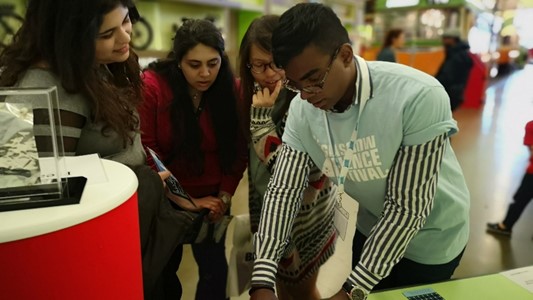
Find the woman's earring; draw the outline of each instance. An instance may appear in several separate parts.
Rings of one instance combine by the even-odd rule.
[[[181,69],[181,65],[179,64],[178,63],[178,68]]]

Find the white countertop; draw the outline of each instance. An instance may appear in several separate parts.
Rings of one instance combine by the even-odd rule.
[[[102,162],[109,181],[104,183],[86,184],[80,203],[76,204],[14,211],[0,212],[0,243],[8,242],[36,236],[56,231],[76,225],[97,217],[119,206],[131,197],[137,189],[138,184],[137,177],[131,169],[124,165],[113,161],[102,159]]]

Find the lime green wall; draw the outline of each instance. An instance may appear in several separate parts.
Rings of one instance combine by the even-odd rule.
[[[139,11],[144,18],[151,24],[154,31],[154,39],[149,50],[161,51],[156,54],[160,57],[170,50],[174,34],[172,30],[172,25],[175,24],[181,25],[181,17],[194,18],[205,18],[207,15],[216,17],[216,23],[217,27],[221,28],[226,41],[226,49],[233,65],[235,66],[241,40],[253,19],[261,16],[264,8],[264,0],[240,0],[231,2],[237,2],[241,5],[237,7],[232,6],[228,7],[211,5],[209,6],[188,2],[158,1],[141,0],[136,2]],[[153,55],[149,51],[149,55]]]
[[[141,15],[151,24],[154,34],[154,39],[149,49],[153,50],[170,51],[172,44],[172,40],[174,36],[173,27],[174,23],[178,26],[182,24],[181,17],[194,18],[204,18],[209,15],[215,17],[217,27],[222,27],[225,22],[224,17],[223,8],[205,6],[193,4],[171,2],[137,1],[136,4]]]
[[[2,5],[14,5],[15,9],[15,13],[22,17],[26,16],[25,15],[26,7],[26,0],[2,0]],[[4,20],[10,28],[16,31],[19,29],[22,24],[19,20],[17,20],[14,18],[5,18]],[[11,36],[7,37],[5,36],[5,32],[3,28],[1,29],[2,41],[4,43],[10,43],[12,38]]]
[[[408,9],[419,8],[440,7],[453,7],[465,5],[466,0],[449,0],[449,3],[441,5],[437,5],[429,4],[429,0],[419,0],[419,4],[414,6],[409,7],[393,8],[392,9]],[[376,0],[376,6],[375,4],[376,11],[391,10],[391,9],[392,8],[387,8],[386,5],[387,0]]]
[[[26,5],[27,0],[1,0],[2,4],[14,4],[16,12],[20,15],[23,16],[25,15]]]
[[[264,0],[238,0],[234,2],[238,2],[244,5],[248,5],[263,6],[264,4]]]
[[[262,14],[258,12],[244,11],[239,11],[238,14],[238,30],[237,28],[238,39],[237,39],[239,47],[243,37],[247,30],[249,26],[254,19],[262,16]]]
[[[227,40],[227,34],[237,34],[236,40],[236,45],[227,45],[227,47],[236,49],[232,52],[238,52],[238,48],[243,36],[252,20],[262,15],[263,13],[251,10],[264,7],[264,0],[240,0],[236,1],[242,5],[242,9],[236,8],[231,8],[235,13],[237,20],[233,23],[237,27],[232,29],[224,28],[226,24],[230,24],[229,20],[225,20],[229,16],[225,12],[227,8],[215,6],[210,6],[202,5],[191,2],[158,1],[148,0],[137,0],[136,4],[141,15],[149,22],[152,27],[154,34],[153,40],[149,50],[156,50],[164,53],[168,52],[171,48],[174,35],[173,28],[173,24],[180,25],[182,17],[193,18],[204,18],[209,15],[215,17],[217,27],[222,28]],[[3,3],[16,5],[16,10],[20,15],[24,16],[26,4],[27,0],[2,0]]]

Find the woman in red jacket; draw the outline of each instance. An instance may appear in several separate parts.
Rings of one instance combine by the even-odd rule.
[[[193,199],[197,207],[178,197],[172,198],[177,209],[192,210],[209,209],[208,219],[216,223],[227,212],[231,198],[246,168],[247,156],[246,144],[239,130],[235,81],[228,59],[224,51],[224,41],[220,32],[211,22],[204,20],[187,20],[178,30],[174,39],[173,49],[168,58],[151,64],[144,73],[144,101],[139,107],[143,144],[156,152],[180,182],[185,190]],[[225,257],[224,237],[218,243],[214,241],[192,245],[194,255],[199,267],[199,281],[196,293],[196,299],[225,299],[227,268]],[[182,257],[182,247],[178,246],[162,274],[159,291],[165,292],[164,298],[180,299],[181,287],[176,275]]]

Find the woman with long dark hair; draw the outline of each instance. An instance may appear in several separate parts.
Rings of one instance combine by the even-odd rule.
[[[28,5],[24,23],[9,46],[0,55],[0,87],[32,87],[57,86],[65,155],[76,155],[99,153],[101,157],[107,158],[131,165],[142,165],[145,161],[145,155],[140,142],[140,136],[138,131],[139,121],[136,112],[136,105],[142,98],[142,83],[136,54],[129,48],[132,26],[128,7],[134,7],[130,0],[59,1],[43,0],[38,1],[32,0]],[[35,125],[47,125],[47,103],[33,103]],[[40,155],[51,151],[50,138],[41,136],[36,132],[36,142]]]
[[[246,144],[239,129],[239,120],[237,110],[237,97],[235,81],[224,48],[224,41],[220,32],[212,22],[204,20],[187,20],[177,31],[174,39],[172,51],[167,58],[154,63],[144,72],[145,100],[139,107],[143,144],[157,152],[169,169],[178,179],[187,193],[192,197],[196,207],[184,199],[170,195],[177,209],[196,211],[209,209],[208,219],[216,223],[228,211],[231,198],[246,168]],[[218,242],[214,241],[192,245],[194,255],[199,267],[199,281],[196,292],[196,299],[226,299],[227,263],[225,257],[224,238]],[[181,295],[181,286],[176,276],[182,254],[182,247],[178,246],[166,267],[159,283],[165,298],[179,299]]]
[[[141,251],[143,258],[143,278],[145,295],[150,295],[155,279],[159,274],[164,262],[145,264],[145,260],[151,262],[153,257],[159,257],[168,250],[161,247],[148,247],[149,241],[155,244],[154,239],[160,236],[155,231],[165,229],[155,228],[160,204],[165,204],[162,180],[167,174],[160,174],[161,178],[147,166],[139,128],[139,118],[136,108],[143,98],[141,73],[136,54],[130,47],[133,17],[137,15],[131,0],[29,0],[24,23],[14,38],[13,43],[0,54],[0,87],[57,87],[63,146],[67,156],[98,153],[100,157],[113,160],[130,166],[138,177],[138,196]],[[32,99],[36,145],[40,156],[50,155],[52,149],[48,117],[48,103],[39,99]],[[130,252],[135,249],[123,249]]]

